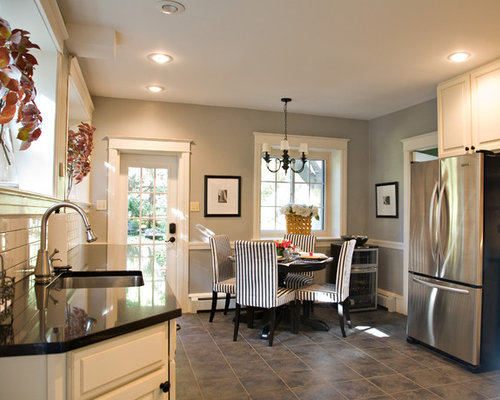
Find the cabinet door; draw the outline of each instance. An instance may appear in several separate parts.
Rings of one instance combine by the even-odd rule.
[[[479,68],[471,73],[472,105],[472,134],[476,149],[495,150],[500,150],[500,60]]]
[[[470,81],[468,74],[464,74],[448,81],[439,84],[437,90],[438,112],[438,145],[439,157],[445,157],[467,153],[466,147],[470,149],[472,144],[471,129]]]

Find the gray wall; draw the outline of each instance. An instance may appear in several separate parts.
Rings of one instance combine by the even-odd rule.
[[[437,106],[436,99],[428,101],[375,119],[369,121],[369,150],[370,158],[369,167],[368,210],[367,233],[370,237],[382,240],[397,242],[403,242],[404,236],[403,216],[404,212],[402,195],[404,191],[404,158],[401,140],[407,138],[437,130]],[[395,293],[402,294],[403,288],[403,261],[402,250],[386,250],[379,253],[379,287]],[[376,218],[375,201],[375,183],[399,181],[399,218]]]
[[[101,139],[106,136],[143,137],[185,139],[191,139],[195,142],[192,148],[190,201],[199,201],[201,211],[190,213],[191,242],[208,241],[202,231],[206,228],[216,233],[227,233],[231,240],[252,238],[253,210],[253,132],[283,133],[283,113],[231,108],[95,97],[93,99],[95,107],[93,122],[97,129],[95,133],[91,190],[91,197],[93,204],[98,199],[106,199],[106,170],[104,163],[107,159],[107,142]],[[367,228],[368,180],[366,161],[369,155],[368,121],[289,113],[288,125],[290,134],[296,134],[350,139],[348,147],[348,207],[347,216],[348,232],[365,232]],[[242,175],[242,216],[237,218],[203,218],[204,175]],[[210,273],[207,254],[194,249],[191,253],[190,272],[190,292],[210,291]],[[106,213],[94,211],[91,217],[99,238],[106,238]]]

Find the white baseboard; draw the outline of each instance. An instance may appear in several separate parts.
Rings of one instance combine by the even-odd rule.
[[[381,289],[377,289],[377,303],[383,307],[387,308],[389,312],[397,312],[405,315],[404,308],[404,300],[403,296]]]
[[[189,294],[189,306],[188,313],[195,313],[198,311],[211,310],[211,305],[212,293],[195,293]],[[226,295],[222,293],[218,293],[217,310],[223,310],[225,305],[225,299]],[[233,296],[230,301],[229,308],[234,310],[235,306],[235,300]]]

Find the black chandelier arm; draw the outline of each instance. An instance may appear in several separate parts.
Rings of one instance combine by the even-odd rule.
[[[265,152],[263,158],[266,163],[266,166],[268,170],[272,173],[274,173],[278,172],[281,167],[282,163],[281,160],[277,159],[274,160],[278,161],[276,170],[271,169],[269,165],[270,165],[271,158],[268,152]]]
[[[302,153],[301,159],[302,163],[302,167],[299,169],[298,170],[294,169],[294,167],[296,160],[294,159],[291,160],[292,162],[290,166],[291,170],[295,173],[300,173],[303,171],[306,164],[307,160],[305,153]]]

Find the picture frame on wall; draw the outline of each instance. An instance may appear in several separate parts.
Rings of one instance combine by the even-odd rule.
[[[399,218],[398,212],[399,208],[398,199],[398,182],[389,182],[383,183],[376,184],[376,218]]]
[[[241,176],[205,175],[204,200],[204,217],[237,217],[241,216]]]

